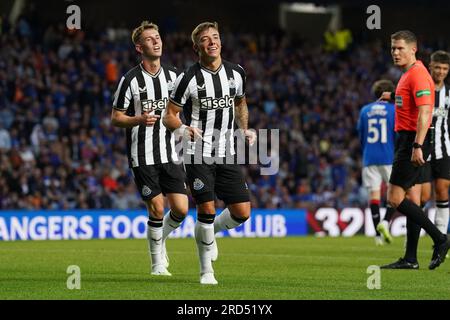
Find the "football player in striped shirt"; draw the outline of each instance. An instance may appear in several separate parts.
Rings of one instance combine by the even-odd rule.
[[[449,120],[448,116],[450,103],[450,86],[445,84],[444,81],[449,73],[450,63],[450,54],[444,51],[436,51],[431,56],[431,60],[429,68],[431,76],[435,84],[435,101],[432,126],[434,129],[433,140],[433,146],[431,154],[431,161],[427,162],[426,175],[426,181],[430,181],[434,182],[435,196],[437,210],[436,211],[435,224],[442,233],[447,233],[448,229],[449,215],[449,197],[450,175],[450,147]],[[427,202],[431,197],[431,182],[427,182],[422,185],[422,203]]]
[[[251,145],[256,140],[256,134],[248,129],[248,110],[245,97],[245,72],[241,66],[222,60],[221,55],[221,41],[217,23],[205,22],[198,25],[192,33],[193,48],[199,56],[200,61],[189,68],[178,77],[163,122],[171,130],[181,131],[195,140],[189,141],[185,152],[192,161],[187,162],[185,154],[185,164],[189,185],[197,206],[197,219],[195,234],[200,262],[200,284],[217,285],[212,264],[218,254],[215,236],[218,231],[235,228],[245,222],[250,215],[249,191],[239,164],[227,161],[235,155],[234,136],[234,125],[235,121]],[[226,207],[216,219],[215,196],[224,201]],[[178,115],[183,110],[187,124],[182,124]]]
[[[145,21],[132,32],[132,39],[137,52],[141,55],[142,61],[139,65],[133,68],[121,79],[114,97],[112,116],[112,125],[126,129],[127,147],[127,155],[136,185],[146,206],[149,215],[147,235],[151,260],[151,274],[170,276],[168,269],[169,261],[166,253],[165,242],[169,234],[181,224],[188,211],[188,203],[184,167],[178,163],[178,158],[176,153],[174,136],[161,122],[161,118],[164,114],[170,94],[177,76],[176,68],[161,64],[161,59],[163,44],[157,25]],[[164,215],[164,195],[166,196],[171,210]]]

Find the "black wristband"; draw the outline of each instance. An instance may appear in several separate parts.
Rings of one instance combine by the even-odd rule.
[[[412,146],[413,148],[417,149],[418,148],[422,148],[422,145],[416,142],[414,142]]]

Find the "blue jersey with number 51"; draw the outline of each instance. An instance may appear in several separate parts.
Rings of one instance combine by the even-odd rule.
[[[395,108],[393,104],[379,101],[381,102],[374,102],[364,106],[360,112],[357,128],[363,152],[363,166],[378,165],[389,165],[393,163],[394,154],[395,136],[394,126],[395,122]]]

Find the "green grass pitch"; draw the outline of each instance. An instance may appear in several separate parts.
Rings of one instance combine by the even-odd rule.
[[[149,275],[149,263],[146,240],[112,240],[17,242],[0,242],[0,299],[169,299],[173,300],[190,299],[383,299],[450,299],[450,260],[432,272],[427,269],[431,254],[431,240],[427,237],[421,239],[419,251],[420,270],[381,271],[381,289],[369,290],[367,286],[368,266],[392,262],[402,255],[404,238],[396,238],[394,244],[376,248],[372,238],[359,236],[351,238],[322,238],[306,237],[234,239],[218,238],[219,258],[214,266],[219,286],[203,286],[199,284],[197,251],[193,239],[169,239],[167,243],[172,277],[157,277]],[[79,265],[81,272],[81,290],[68,290],[66,284],[69,275],[66,271],[69,265]]]

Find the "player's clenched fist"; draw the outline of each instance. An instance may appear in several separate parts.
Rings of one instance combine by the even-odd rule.
[[[201,129],[184,125],[183,123],[177,130],[177,134],[180,136],[185,136],[191,139],[192,140],[202,139],[202,135],[203,131]]]
[[[141,116],[141,124],[147,126],[153,126],[155,123],[160,117],[159,115],[151,115],[147,112],[144,112]]]
[[[256,142],[257,138],[257,137],[256,133],[252,130],[246,129],[248,130],[244,130],[244,133],[245,137],[251,147]]]

